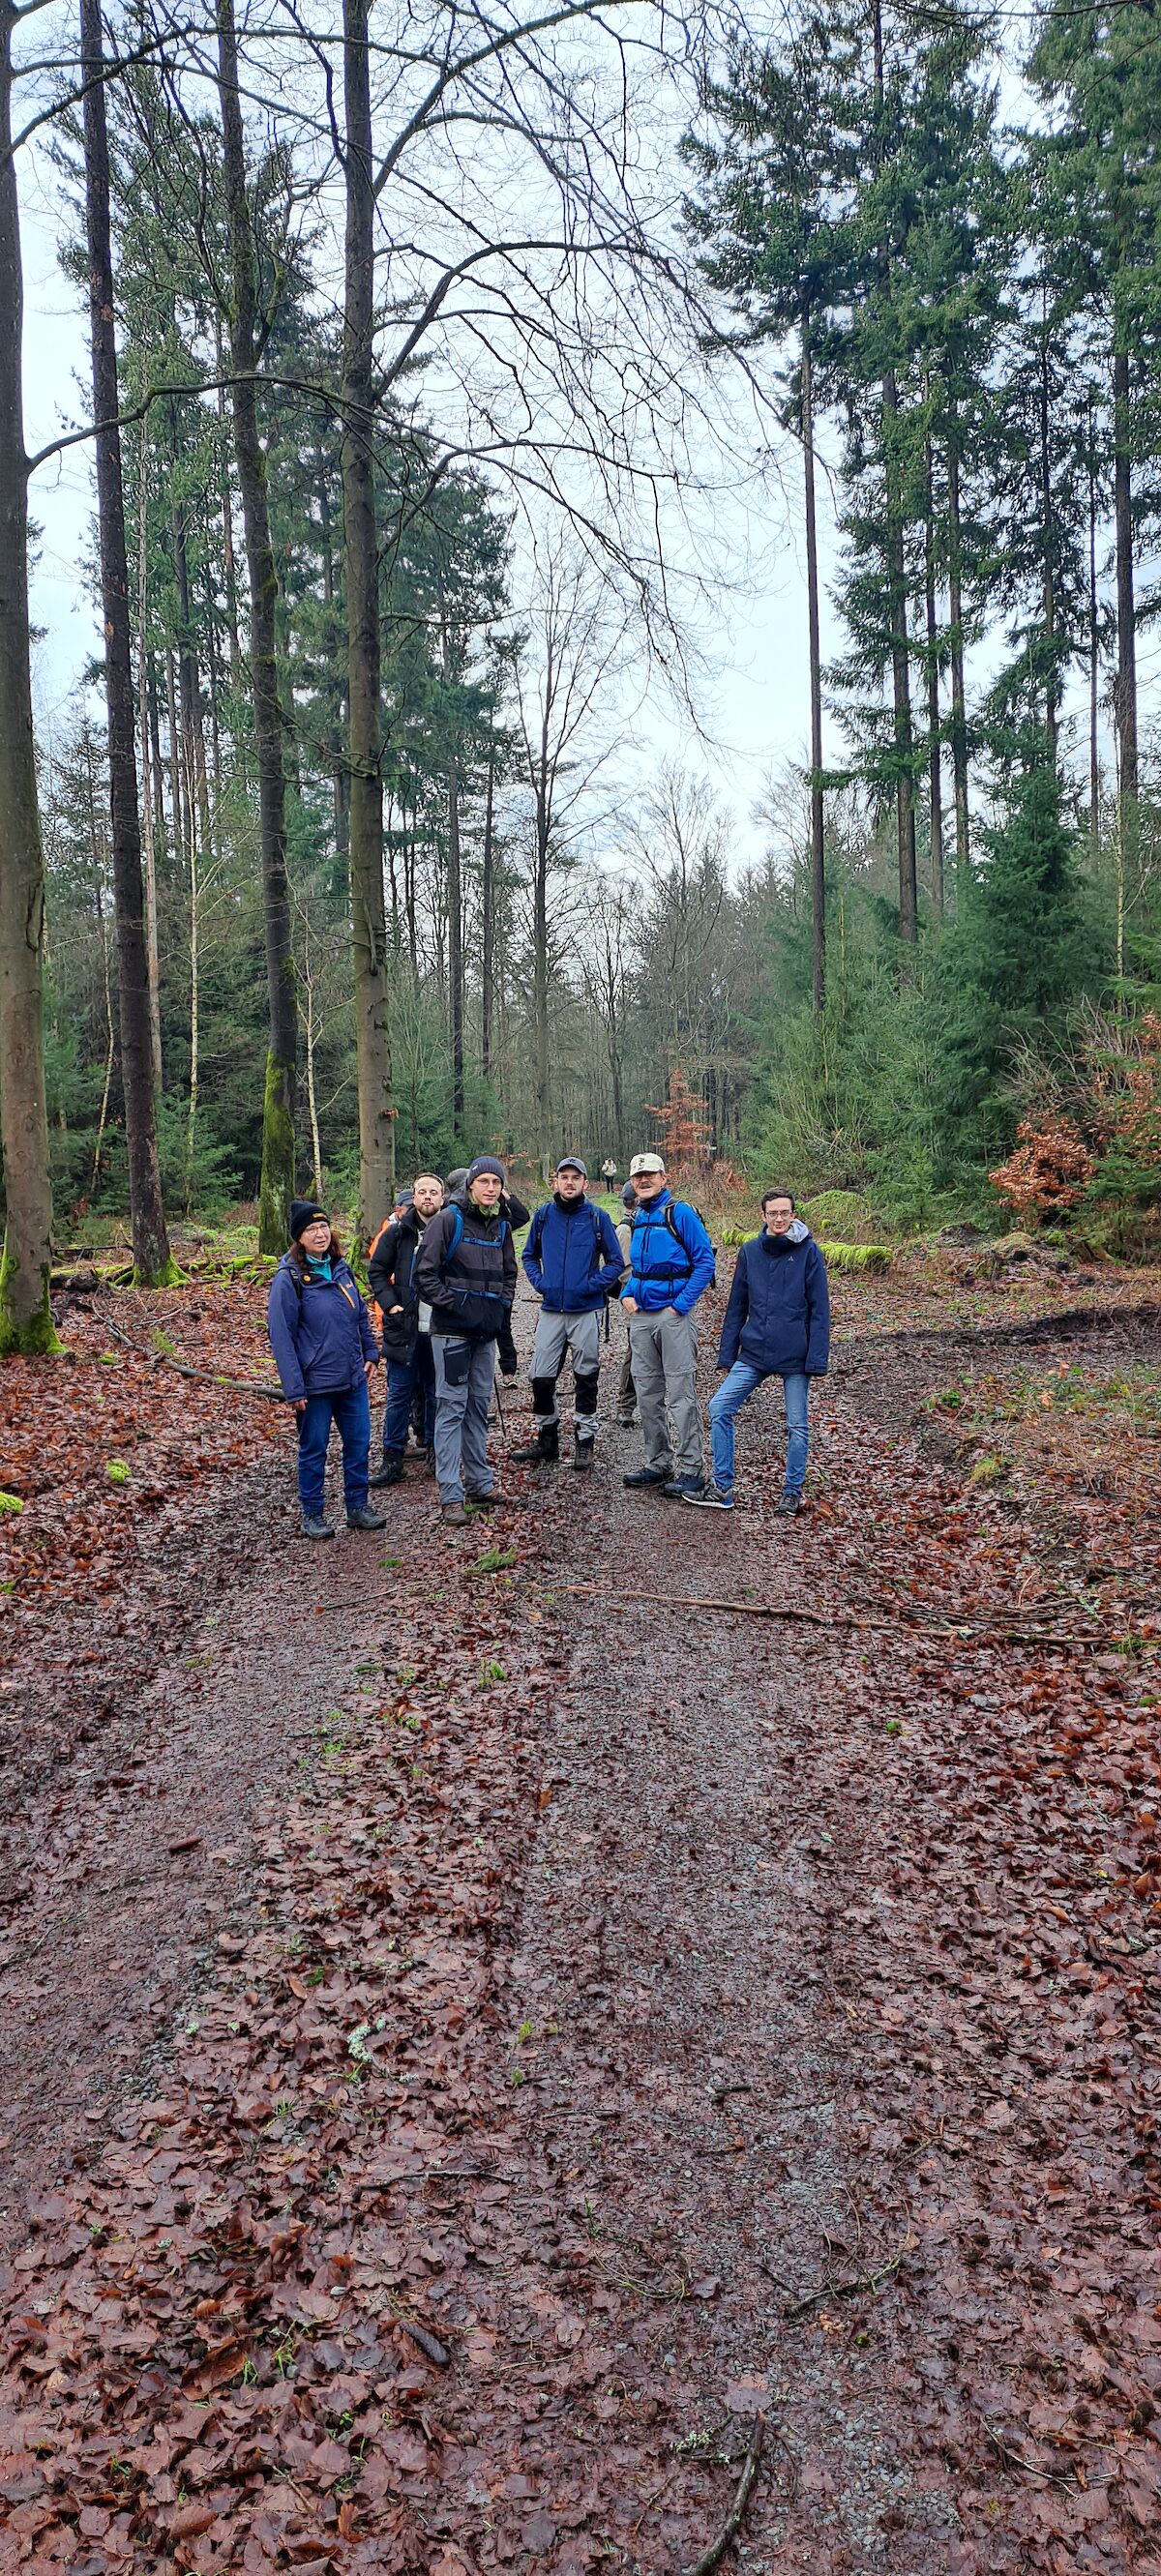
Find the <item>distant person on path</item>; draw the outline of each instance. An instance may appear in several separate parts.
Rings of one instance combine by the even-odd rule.
[[[535,1440],[513,1454],[514,1463],[555,1464],[559,1456],[560,1424],[555,1389],[567,1355],[571,1354],[575,1386],[574,1467],[582,1472],[592,1467],[595,1440],[599,1367],[599,1324],[607,1297],[618,1289],[625,1265],[611,1218],[587,1200],[587,1168],[578,1156],[565,1155],[556,1168],[553,1196],[533,1213],[523,1256],[523,1268],[541,1303],[531,1364],[531,1390],[537,1429]]]
[[[638,1419],[635,1387],[632,1372],[632,1360],[628,1337],[628,1321],[626,1317],[626,1347],[619,1371],[616,1402],[616,1420],[619,1428],[634,1429]],[[629,1274],[632,1224],[637,1205],[637,1194],[631,1182],[627,1182],[621,1193],[623,1215],[616,1223],[617,1240],[622,1254],[623,1284]]]
[[[804,1221],[796,1217],[792,1195],[776,1188],[767,1192],[762,1201],[763,1231],[740,1247],[722,1331],[717,1367],[729,1373],[708,1404],[714,1482],[701,1494],[687,1497],[705,1508],[730,1509],[733,1501],[735,1416],[771,1374],[782,1377],[787,1441],[784,1485],[776,1511],[790,1517],[801,1511],[808,1454],[808,1403],[810,1378],[826,1374],[829,1356],[829,1292],[825,1260]]]
[[[620,1301],[629,1319],[630,1359],[645,1442],[645,1465],[623,1478],[627,1487],[660,1487],[669,1498],[683,1500],[700,1494],[705,1488],[700,1424],[695,1386],[694,1306],[715,1275],[713,1246],[696,1209],[670,1196],[662,1156],[648,1151],[632,1158],[629,1175],[639,1199],[630,1237],[630,1273]],[[677,1457],[671,1452],[670,1420]]]
[[[373,1488],[392,1486],[402,1480],[408,1432],[414,1413],[418,1413],[422,1442],[430,1450],[434,1439],[435,1385],[430,1336],[420,1330],[419,1295],[414,1263],[424,1227],[444,1206],[443,1184],[434,1174],[419,1175],[371,1246],[368,1283],[380,1310],[382,1352],[387,1374],[387,1397],[383,1422],[382,1466],[368,1481]]]
[[[517,1275],[511,1222],[499,1212],[506,1177],[500,1161],[481,1155],[467,1169],[463,1192],[427,1223],[414,1264],[418,1296],[431,1307],[430,1327],[435,1379],[435,1453],[442,1517],[449,1526],[464,1526],[470,1517],[466,1504],[488,1505],[494,1500],[492,1471],[487,1452],[488,1417],[496,1368],[498,1334],[509,1322]]]
[[[369,1386],[379,1355],[366,1305],[325,1210],[312,1201],[295,1200],[290,1209],[291,1245],[272,1278],[268,1301],[268,1329],[283,1392],[296,1413],[298,1432],[298,1485],[304,1535],[313,1540],[331,1539],[336,1533],[323,1517],[326,1456],[332,1422],[341,1436],[346,1526],[367,1531],[385,1528],[385,1519],[368,1506],[368,1466],[371,1430]]]
[[[617,1178],[617,1165],[615,1159],[609,1155],[603,1162],[601,1168],[601,1175],[607,1192],[611,1193]]]

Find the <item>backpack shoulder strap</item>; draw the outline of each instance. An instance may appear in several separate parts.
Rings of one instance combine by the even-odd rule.
[[[450,1211],[452,1222],[450,1238],[444,1253],[442,1266],[446,1266],[454,1257],[463,1236],[464,1227],[462,1214],[459,1208],[453,1204]]]

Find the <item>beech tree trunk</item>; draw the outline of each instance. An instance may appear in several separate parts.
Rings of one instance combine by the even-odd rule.
[[[956,429],[953,423],[948,445],[949,598],[951,682],[951,742],[955,812],[957,901],[962,903],[968,882],[970,867],[970,842],[964,641],[962,619],[962,554],[959,464]]]
[[[157,1150],[150,996],[137,770],[128,574],[111,258],[109,165],[100,0],[79,0],[92,368],[109,771],[114,922],[118,983],[121,1073],[125,1114],[134,1277],[143,1286],[169,1285],[176,1275],[169,1253]]]
[[[937,636],[937,596],[934,533],[934,480],[932,446],[929,438],[926,444],[925,610],[928,657],[927,682],[928,706],[931,887],[933,915],[937,921],[942,919],[944,904],[943,786]]]
[[[822,782],[822,695],[813,396],[813,367],[809,308],[804,306],[801,327],[802,429],[804,455],[810,683],[812,955],[812,998],[815,1017],[821,1016],[825,1001],[826,892],[824,800]],[[620,1114],[617,1110],[618,1138],[620,1142]]]
[[[269,1036],[263,1103],[259,1249],[272,1255],[285,1248],[294,1183],[294,1134],[298,1049],[298,1011],[286,853],[283,727],[276,658],[277,579],[271,542],[265,457],[259,433],[257,398],[257,275],[246,178],[233,0],[218,0],[219,83],[223,130],[223,170],[230,231],[233,302],[230,330],[235,453],[244,524],[250,599],[250,661],[259,792],[260,846],[269,1009]]]
[[[481,1070],[485,1085],[490,1079],[492,1044],[492,983],[494,968],[495,901],[494,892],[494,807],[495,751],[494,737],[489,740],[489,749],[482,858]]]
[[[1136,849],[1139,773],[1137,680],[1135,645],[1135,602],[1129,400],[1129,359],[1126,350],[1116,350],[1113,361],[1114,420],[1114,508],[1118,650],[1115,702],[1119,755],[1119,802],[1118,835],[1121,868],[1127,881]]]
[[[44,886],[31,705],[28,586],[28,498],[21,381],[23,292],[18,200],[11,137],[13,13],[4,0],[0,10],[0,413],[0,1118],[6,1203],[6,1229],[0,1269],[0,1352],[45,1352],[58,1348],[49,1306],[52,1212],[43,1047]]]
[[[389,1022],[388,947],[384,895],[379,576],[373,455],[374,200],[368,42],[369,0],[343,0],[346,138],[346,211],[341,463],[345,540],[348,635],[348,719],[350,748],[349,833],[360,1164],[360,1224],[365,1235],[374,1229],[391,1206],[394,1188],[394,1118]]]

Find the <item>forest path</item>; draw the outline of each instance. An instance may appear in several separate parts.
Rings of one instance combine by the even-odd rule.
[[[101,2152],[40,2207],[10,2276],[0,2386],[13,2563],[264,2570],[303,2562],[441,2576],[497,2568],[686,2570],[722,2526],[760,2409],[767,2441],[735,2556],[749,2575],[1150,2569],[1157,2506],[1156,2131],[1149,2053],[1157,2003],[1146,1872],[1127,1873],[1152,1738],[1152,1662],[1007,1643],[987,1625],[1078,1624],[1034,1525],[998,1491],[969,1493],[898,1430],[856,1412],[841,1379],[816,1399],[813,1510],[789,1527],[772,1519],[775,1410],[764,1393],[741,1421],[739,1510],[727,1520],[622,1488],[639,1444],[604,1423],[594,1475],[501,1468],[504,1507],[450,1541],[434,1522],[432,1485],[411,1470],[384,1539],[266,1553],[211,1637],[199,1695],[213,1713],[255,1701],[254,1807],[214,1959],[145,2050]],[[687,1610],[691,1596],[813,1609],[836,1626]],[[925,1633],[844,1626],[849,1614],[926,1620]],[[286,1493],[271,1510],[276,1543],[293,1527]]]

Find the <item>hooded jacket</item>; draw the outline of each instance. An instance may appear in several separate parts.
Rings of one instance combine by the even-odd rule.
[[[390,1362],[408,1362],[413,1355],[418,1335],[419,1292],[415,1275],[416,1255],[425,1224],[412,1205],[405,1206],[390,1222],[377,1239],[369,1261],[369,1285],[381,1312],[381,1335],[383,1358]],[[388,1310],[397,1305],[404,1311],[394,1315]]]
[[[345,1259],[334,1260],[329,1282],[305,1273],[292,1253],[285,1254],[274,1274],[268,1296],[268,1329],[284,1396],[292,1403],[317,1394],[345,1392],[360,1381],[365,1361],[377,1362],[379,1355],[367,1310],[353,1273]]]
[[[765,1229],[740,1247],[722,1330],[718,1366],[729,1370],[738,1358],[764,1373],[826,1374],[829,1355],[829,1295],[825,1260],[803,1220],[795,1218],[785,1235],[771,1236]]]
[[[624,1266],[615,1230],[608,1215],[583,1197],[566,1202],[556,1193],[534,1213],[523,1255],[524,1272],[549,1313],[595,1312],[619,1288]]]
[[[518,1275],[511,1225],[497,1210],[486,1213],[466,1194],[431,1219],[422,1235],[413,1269],[418,1296],[432,1305],[431,1332],[433,1336],[461,1336],[477,1341],[496,1339],[512,1305]],[[451,1251],[457,1213],[462,1231],[455,1249]]]
[[[712,1243],[696,1211],[686,1203],[675,1200],[666,1188],[652,1202],[639,1202],[633,1220],[630,1242],[630,1274],[621,1291],[632,1298],[643,1314],[657,1313],[670,1306],[678,1316],[686,1316],[714,1277],[715,1259]],[[676,1236],[666,1222],[665,1211],[671,1207]]]

